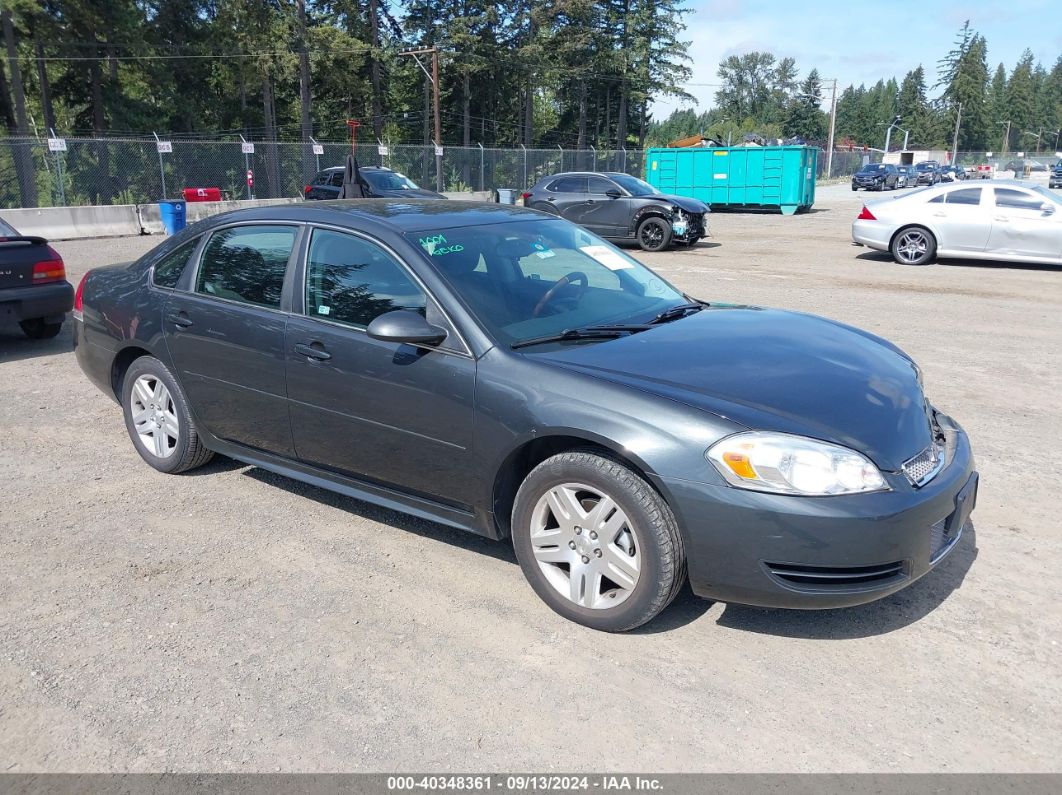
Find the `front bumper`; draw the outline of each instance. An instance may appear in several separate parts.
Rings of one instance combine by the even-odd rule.
[[[880,493],[817,498],[757,493],[736,488],[669,479],[661,483],[670,495],[685,536],[690,581],[695,594],[715,600],[775,608],[819,609],[851,606],[879,599],[909,585],[928,572],[955,547],[976,501],[977,477],[968,438],[959,426],[938,414],[948,434],[951,457],[944,469],[921,489],[914,488],[900,475],[887,475],[894,490]]]
[[[0,317],[6,316],[17,321],[41,318],[49,322],[61,322],[65,313],[73,309],[74,289],[68,282],[62,281],[23,287],[0,289]]]
[[[875,179],[852,179],[852,187],[856,189],[878,189],[879,187],[884,185],[884,181]]]
[[[672,223],[672,240],[679,242],[686,242],[698,240],[707,235],[708,231],[707,224],[707,215],[683,212],[682,216],[673,216]],[[681,234],[677,234],[675,230],[675,223],[685,221],[686,225],[685,231]]]

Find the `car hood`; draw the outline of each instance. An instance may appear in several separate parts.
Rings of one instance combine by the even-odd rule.
[[[674,204],[686,212],[696,214],[702,214],[710,212],[709,206],[699,200],[688,197],[666,194],[660,194],[645,198],[650,198],[655,202],[664,202]]]
[[[684,403],[755,429],[794,433],[834,442],[865,453],[883,470],[898,471],[904,462],[929,446],[932,439],[927,407],[913,362],[899,348],[872,334],[815,316],[754,307],[714,307],[652,329],[607,342],[571,344],[538,355],[558,365]]]

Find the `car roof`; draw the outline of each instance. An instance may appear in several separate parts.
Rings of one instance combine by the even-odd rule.
[[[375,171],[385,171],[392,172],[393,170],[387,167],[379,166],[363,166],[359,165],[359,170],[364,171],[368,170]],[[321,172],[333,172],[345,170],[345,165],[341,166],[334,166],[321,169]]]
[[[560,172],[555,174],[544,176],[542,180],[573,176],[593,176],[616,177],[622,177],[631,176],[623,172],[579,171],[571,171],[567,172]]]
[[[305,202],[237,210],[212,217],[214,221],[220,223],[287,220],[297,222],[313,222],[356,227],[361,226],[360,222],[371,227],[383,226],[399,233],[431,231],[525,220],[546,219],[556,220],[555,216],[535,210],[512,205],[440,199],[351,199]]]

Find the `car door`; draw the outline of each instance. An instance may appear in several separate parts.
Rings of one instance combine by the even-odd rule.
[[[1043,211],[1043,206],[1050,203],[1047,198],[1033,191],[1017,187],[997,187],[992,187],[994,204],[988,250],[994,253],[1033,258],[1050,262],[1062,261],[1062,212]]]
[[[613,181],[601,176],[589,176],[587,187],[587,199],[581,214],[583,220],[578,222],[589,230],[605,237],[619,237],[626,236],[631,214],[631,199]],[[609,191],[621,193],[619,197],[607,195]]]
[[[928,204],[932,218],[932,225],[937,231],[938,249],[942,251],[981,252],[986,249],[991,229],[991,209],[984,202],[987,191],[979,187],[968,187],[936,196]]]
[[[578,219],[581,215],[587,195],[587,178],[583,176],[567,176],[557,180],[548,187],[551,195],[546,199],[556,213],[562,217],[579,224]]]
[[[197,268],[185,288],[171,292],[164,313],[165,342],[198,422],[217,437],[288,457],[293,451],[285,388],[285,307],[291,303],[288,270],[302,226],[288,223],[255,222],[220,228],[210,233],[202,247]]]
[[[364,235],[320,227],[311,232],[299,276],[300,294],[286,332],[287,389],[297,457],[312,465],[462,507],[473,504],[475,478],[471,450],[476,363],[440,308],[401,260],[383,244]],[[427,347],[374,340],[365,331],[375,316],[400,308],[424,313],[432,324],[448,329],[448,338],[438,347]]]

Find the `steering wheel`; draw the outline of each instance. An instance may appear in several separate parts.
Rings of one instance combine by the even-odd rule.
[[[580,282],[579,293],[572,298],[577,302],[581,299],[588,287],[588,278],[586,274],[580,271],[573,271],[558,279],[546,292],[539,301],[533,310],[532,317],[539,317],[541,313],[549,303],[555,299],[558,294],[563,288],[576,282]]]

